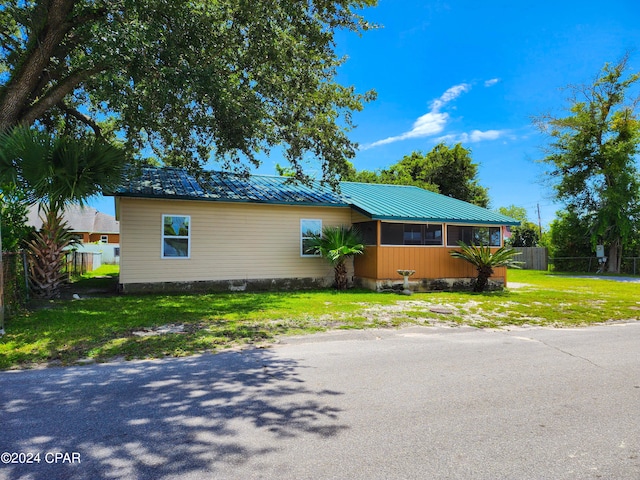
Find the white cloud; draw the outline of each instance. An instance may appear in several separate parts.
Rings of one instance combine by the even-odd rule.
[[[420,117],[415,121],[411,130],[400,135],[386,138],[375,142],[365,147],[366,148],[370,148],[395,142],[411,138],[417,138],[435,135],[442,132],[449,116],[447,113],[442,113],[432,111]]]
[[[412,129],[399,135],[389,137],[374,142],[362,148],[367,149],[408,139],[414,138],[433,137],[443,132],[449,119],[449,114],[445,112],[441,112],[441,109],[449,103],[457,98],[463,93],[468,92],[471,88],[470,84],[463,83],[449,88],[438,98],[433,100],[430,105],[430,111],[417,119],[412,125]],[[448,134],[435,139],[436,142],[459,143],[475,143],[483,141],[487,141],[496,140],[508,134],[509,130],[489,130],[483,131],[475,129],[470,132],[466,132],[455,134]],[[488,87],[497,83],[501,79],[496,78],[485,81],[484,85]]]
[[[463,93],[469,91],[472,85],[463,83],[463,84],[456,85],[446,90],[440,98],[433,101],[431,105],[431,111],[437,111],[446,104],[455,99]]]
[[[475,143],[487,140],[496,140],[508,134],[509,130],[488,130],[486,131],[474,130],[469,133],[451,134],[440,137],[436,140],[439,142],[462,143]]]
[[[439,134],[443,131],[449,118],[449,113],[440,112],[441,108],[465,92],[469,91],[472,88],[470,84],[463,83],[449,88],[438,98],[432,101],[430,107],[430,111],[417,119],[414,123],[411,130],[396,136],[392,136],[372,143],[363,148],[366,149],[412,138],[416,138],[427,137]]]

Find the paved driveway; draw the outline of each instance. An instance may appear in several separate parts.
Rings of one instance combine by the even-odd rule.
[[[24,453],[13,458],[19,463],[39,453],[39,463],[0,465],[0,479],[302,479],[639,479],[640,471],[640,322],[578,329],[519,329],[510,331],[417,327],[401,330],[345,332],[290,339],[272,348],[186,358],[0,373],[0,452]]]

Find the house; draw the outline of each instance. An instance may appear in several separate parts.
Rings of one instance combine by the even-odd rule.
[[[119,244],[119,223],[114,216],[105,214],[91,207],[74,204],[70,204],[65,207],[63,214],[63,220],[68,224],[71,231],[78,236],[82,243],[92,243]],[[29,207],[27,218],[27,224],[39,230],[42,225],[41,212],[38,205],[34,204]]]
[[[100,254],[100,260],[92,262],[95,268],[103,263],[117,264],[119,260],[120,238],[119,223],[114,216],[103,213],[91,207],[71,204],[66,206],[63,212],[63,221],[67,223],[70,230],[77,236],[81,244],[74,249],[79,253]],[[43,221],[41,217],[42,213],[38,205],[34,204],[29,207],[27,214],[27,225],[32,226],[37,230],[41,228]]]
[[[482,243],[497,248],[503,244],[503,227],[520,224],[513,219],[477,206],[415,187],[341,182],[339,193],[317,183],[307,186],[283,177],[259,175],[244,176],[215,172],[198,179],[181,169],[145,167],[132,176],[114,194],[121,235],[120,285],[123,292],[145,291],[279,289],[330,286],[333,280],[332,269],[325,260],[311,253],[306,247],[309,238],[328,225],[353,225],[359,228],[365,239],[365,254],[355,258],[349,269],[355,284],[376,290],[399,287],[404,279],[396,272],[400,269],[416,270],[411,282],[414,290],[452,289],[468,286],[477,273],[472,266],[448,254],[460,241]],[[497,268],[492,279],[495,285],[506,285],[506,268]]]

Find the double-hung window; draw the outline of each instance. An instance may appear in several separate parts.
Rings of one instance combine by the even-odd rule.
[[[301,247],[301,257],[314,257],[319,256],[319,253],[315,253],[311,248],[311,243],[314,238],[322,233],[322,220],[316,219],[301,219],[300,224],[300,232],[301,239],[300,243]]]
[[[190,226],[190,216],[176,215],[162,215],[163,224],[162,239],[162,258],[190,258],[190,235],[191,231]]]

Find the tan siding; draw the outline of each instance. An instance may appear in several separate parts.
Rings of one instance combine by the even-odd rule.
[[[309,207],[192,201],[174,201],[127,198],[121,198],[119,204],[119,214],[121,233],[120,283],[131,283],[258,279],[265,278],[284,278],[331,277],[332,269],[323,258],[305,258],[300,256],[300,219],[321,219],[324,225],[350,225],[351,211],[347,208]],[[161,227],[163,214],[191,215],[191,257],[187,259],[161,259]]]
[[[358,212],[354,210],[353,209],[351,216],[351,222],[353,223],[366,222],[371,221],[371,218],[365,216]]]

